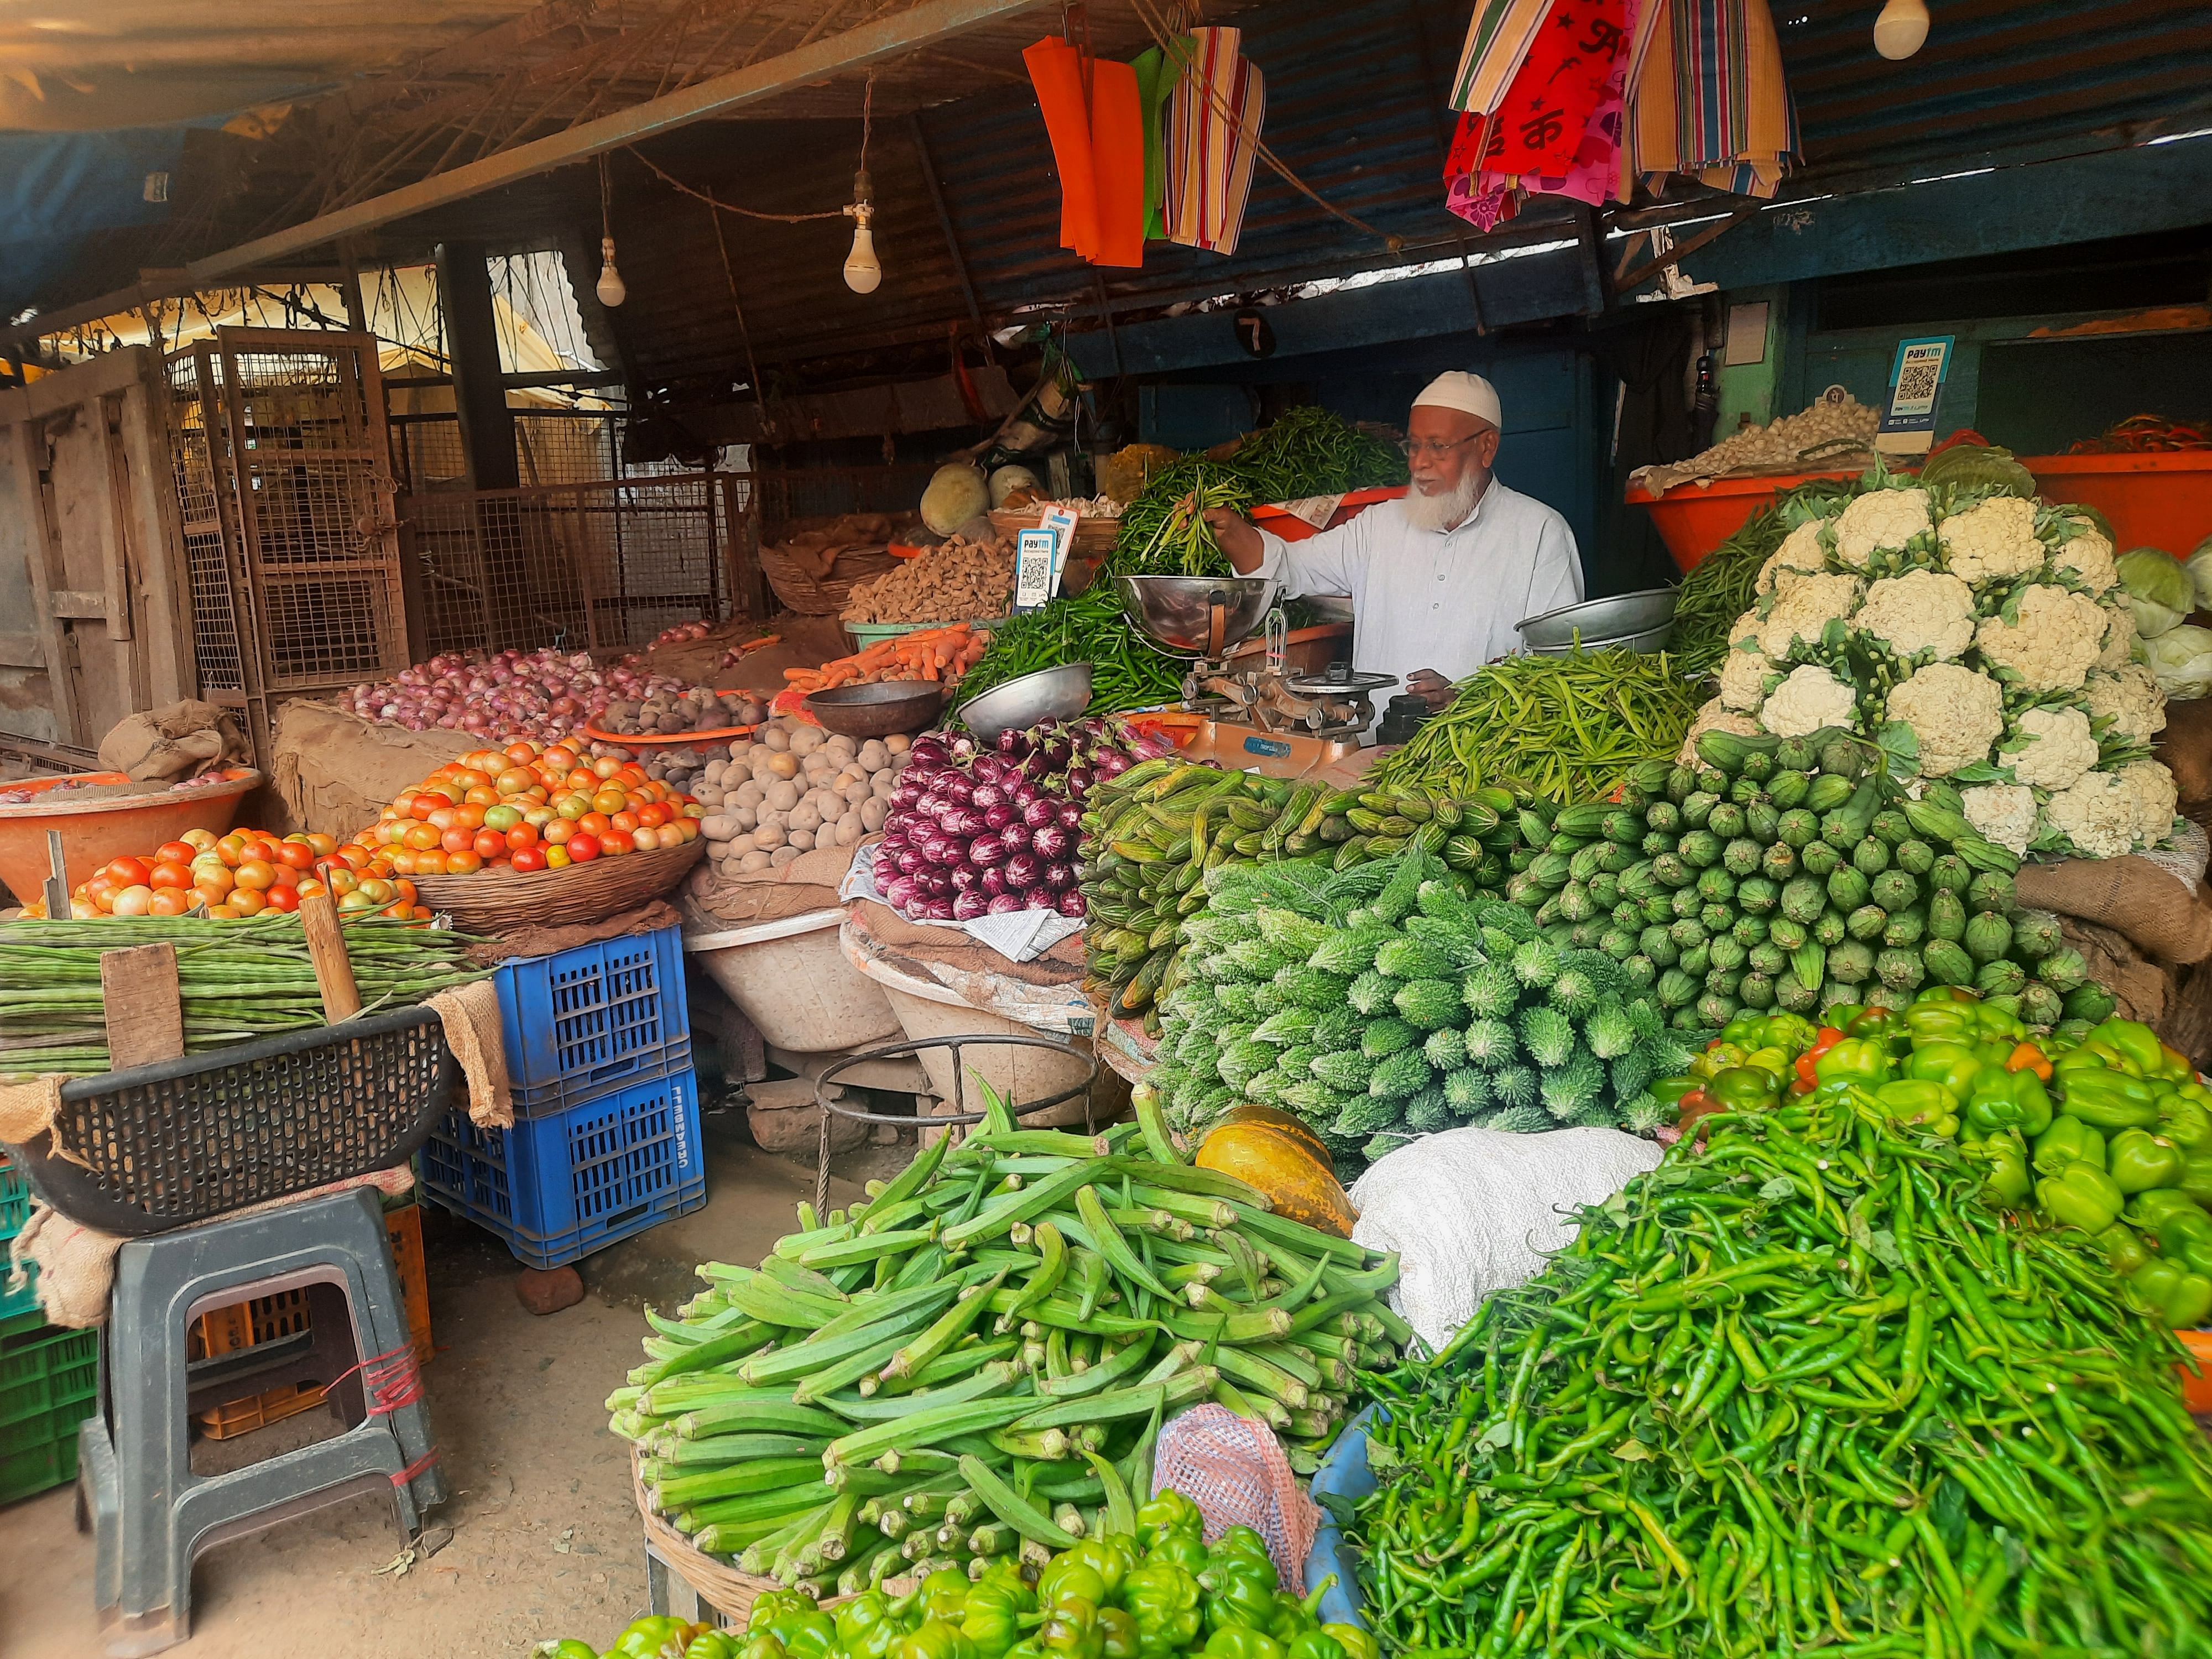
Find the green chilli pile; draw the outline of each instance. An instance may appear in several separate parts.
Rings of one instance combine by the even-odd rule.
[[[1596,829],[1571,853],[1559,836],[1509,884],[1509,894],[1615,959],[1686,1025],[1722,1026],[1741,1007],[1809,1013],[1832,1004],[1903,1006],[1923,983],[1968,986],[2033,1025],[2052,1025],[2072,1014],[2100,1018],[2110,1005],[2078,951],[2063,945],[2054,917],[2020,908],[2010,877],[2018,860],[1975,832],[1960,811],[1957,794],[1938,781],[1911,799],[1883,772],[1883,752],[1837,728],[1787,739],[1708,731],[1697,740],[1697,767],[1651,763],[1630,777],[1617,809],[1577,814],[1576,830]]]
[[[1086,993],[1109,1000],[1113,1017],[1143,1019],[1149,1035],[1159,1035],[1159,996],[1180,982],[1185,921],[1205,905],[1204,872],[1233,863],[1312,859],[1340,870],[1421,843],[1484,885],[1498,886],[1506,873],[1498,854],[1476,838],[1497,832],[1511,799],[1497,791],[1473,802],[1440,800],[1409,792],[1339,791],[1164,758],[1139,763],[1094,788],[1088,803],[1078,875],[1086,903]]]
[[[0,1074],[96,1074],[110,1069],[99,958],[110,949],[167,943],[175,948],[186,1053],[197,1054],[328,1023],[299,916],[270,913],[241,920],[213,921],[186,917],[20,921],[0,926]],[[419,1003],[437,992],[485,975],[465,956],[471,937],[411,921],[349,916],[343,922],[345,943],[365,1012]]]
[[[957,1148],[942,1138],[862,1204],[820,1218],[801,1205],[800,1226],[755,1268],[708,1262],[697,1270],[710,1287],[672,1320],[649,1312],[648,1358],[608,1401],[613,1431],[635,1444],[648,1503],[703,1552],[823,1595],[1019,1552],[1026,1542],[1061,1549],[1097,1531],[1101,1510],[1150,1488],[1151,1449],[1164,1414],[1209,1398],[1273,1426],[1303,1466],[1312,1467],[1358,1395],[1357,1375],[1392,1365],[1412,1332],[1380,1298],[1397,1278],[1397,1261],[1272,1212],[1267,1199],[1237,1179],[1182,1163],[1155,1109],[1096,1137],[1017,1127],[1003,1097],[975,1079],[989,1118]]]
[[[1080,595],[1054,599],[1037,610],[993,623],[988,649],[961,680],[956,696],[962,703],[1021,675],[1080,661],[1092,664],[1092,696],[1087,710],[1095,715],[1158,705],[1180,698],[1184,665],[1160,653],[1139,635],[1126,617],[1113,583],[1102,579]]]
[[[1449,707],[1423,723],[1408,743],[1380,759],[1366,775],[1376,788],[1412,788],[1466,798],[1487,785],[1568,805],[1605,799],[1637,763],[1677,753],[1689,729],[1695,708],[1692,683],[1673,657],[1613,648],[1558,656],[1518,655],[1489,665],[1460,683]]]
[[[1993,1206],[1981,1171],[1947,1143],[1911,1138],[1870,1102],[1847,1092],[1756,1115],[1710,1117],[1705,1152],[1683,1146],[1601,1206],[1583,1210],[1577,1238],[1526,1286],[1495,1294],[1436,1360],[1377,1380],[1386,1413],[1368,1451],[1381,1485],[1349,1515],[1372,1620],[1386,1651],[1644,1657],[1826,1653],[1861,1659],[2203,1655],[2212,1645],[2212,1450],[2180,1400],[2175,1340],[2145,1316],[2087,1234],[2030,1224]]]
[[[1510,1131],[1621,1125],[1647,1133],[1675,1115],[1647,1093],[1648,1084],[1682,1066],[1700,1044],[1669,1026],[1657,1006],[1611,957],[1549,937],[1528,909],[1486,893],[1434,855],[1418,848],[1335,873],[1309,864],[1226,867],[1206,877],[1207,907],[1187,924],[1188,977],[1164,1000],[1163,1067],[1156,1079],[1177,1121],[1195,1131],[1240,1101],[1260,1101],[1301,1117],[1340,1160],[1374,1160],[1418,1135],[1469,1124]]]

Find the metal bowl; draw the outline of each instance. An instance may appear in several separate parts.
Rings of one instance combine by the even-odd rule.
[[[1092,664],[1084,660],[1030,673],[1006,682],[968,701],[955,711],[955,717],[977,737],[988,740],[1007,730],[1025,730],[1048,716],[1067,720],[1082,714],[1091,700]]]
[[[1673,588],[1658,588],[1578,603],[1519,621],[1516,625],[1528,649],[1550,653],[1570,647],[1578,634],[1584,647],[1626,643],[1657,634],[1656,643],[1635,645],[1633,648],[1648,651],[1660,650],[1672,625],[1677,595]]]
[[[1577,649],[1588,652],[1617,648],[1624,648],[1644,653],[1655,653],[1664,650],[1672,630],[1671,622],[1638,633],[1603,640],[1583,639],[1543,645],[1531,645],[1527,647],[1528,654],[1562,656],[1572,654]]]
[[[804,699],[805,707],[828,732],[862,739],[919,731],[934,720],[943,705],[945,691],[941,684],[925,681],[887,681],[842,686],[814,692]]]
[[[1275,583],[1265,577],[1122,576],[1115,577],[1124,611],[1136,628],[1162,649],[1172,654],[1206,658],[1218,657],[1253,634],[1261,625],[1273,595]]]

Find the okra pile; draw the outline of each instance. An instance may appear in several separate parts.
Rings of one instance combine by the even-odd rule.
[[[1919,1138],[1848,1091],[1759,1113],[1711,1116],[1705,1152],[1680,1145],[1657,1170],[1582,1216],[1579,1236],[1529,1285],[1494,1296],[1437,1359],[1378,1380],[1386,1413],[1368,1454],[1381,1485],[1350,1516],[1371,1617],[1385,1648],[1465,1655],[1757,1655],[1818,1650],[1867,1659],[1996,1654],[2183,1656],[2212,1652],[2212,1449],[2182,1405],[2175,1339],[2132,1303],[2092,1239],[2002,1212],[1990,1201],[1982,1170],[1948,1143]]]
[[[1208,1398],[1273,1426],[1296,1462],[1311,1468],[1354,1401],[1357,1373],[1394,1365],[1412,1330],[1381,1301],[1398,1261],[1272,1213],[1266,1198],[1238,1180],[1182,1163],[1155,1109],[1096,1137],[1017,1127],[1003,1098],[975,1079],[991,1116],[958,1146],[942,1138],[864,1203],[817,1219],[810,1211],[757,1269],[709,1262],[697,1269],[710,1288],[671,1319],[652,1314],[647,1361],[608,1401],[614,1431],[634,1443],[650,1502],[702,1551],[824,1596],[873,1586],[887,1576],[1061,1550],[1097,1532],[1102,1510],[1150,1489],[1151,1453],[1164,1415]]]
[[[2056,917],[2019,906],[2010,876],[2020,860],[1972,830],[1949,784],[1929,780],[1915,799],[1888,774],[1881,749],[1832,727],[1802,738],[1747,737],[1712,730],[1697,739],[1697,766],[1649,762],[1631,772],[1617,808],[1577,807],[1559,812],[1543,852],[1517,872],[1506,890],[1544,921],[1568,923],[1572,944],[1596,947],[1620,963],[1633,987],[1653,996],[1677,1027],[1719,1027],[1742,1008],[1810,1013],[1831,1004],[1901,1006],[1925,982],[1972,988],[2032,1025],[2050,1026],[2073,1014],[2094,1021],[2112,1006],[2077,951],[2063,945]]]
[[[1466,801],[1443,799],[1409,788],[1338,790],[1164,757],[1140,763],[1095,788],[1087,805],[1077,873],[1091,922],[1085,933],[1090,993],[1108,998],[1115,1018],[1142,1018],[1150,1035],[1160,1034],[1159,1002],[1183,980],[1184,922],[1206,903],[1200,882],[1206,872],[1230,865],[1304,860],[1336,871],[1419,845],[1486,887],[1501,887],[1508,873],[1503,859],[1519,842],[1512,798],[1502,790],[1482,791]]]

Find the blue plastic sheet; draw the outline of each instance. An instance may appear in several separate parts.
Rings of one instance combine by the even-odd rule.
[[[1310,1588],[1333,1573],[1338,1583],[1323,1594],[1318,1612],[1322,1623],[1346,1623],[1366,1628],[1355,1556],[1325,1504],[1322,1517],[1306,1561],[1304,1580]],[[1374,1492],[1378,1484],[1368,1463],[1368,1425],[1376,1420],[1389,1421],[1380,1404],[1370,1404],[1349,1419],[1323,1459],[1310,1486],[1317,1503],[1328,1494],[1355,1503]]]
[[[48,285],[69,271],[87,238],[100,231],[158,222],[168,216],[170,203],[146,201],[148,174],[176,173],[183,154],[186,128],[178,125],[88,132],[0,131],[0,317],[10,317],[42,297]],[[112,287],[134,273],[118,270],[100,286]]]

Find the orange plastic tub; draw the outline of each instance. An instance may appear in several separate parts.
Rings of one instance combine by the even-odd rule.
[[[1684,483],[1656,498],[1638,484],[1626,492],[1627,502],[1645,507],[1677,567],[1686,574],[1743,526],[1757,509],[1771,504],[1777,494],[1815,478],[1857,477],[1863,468],[1720,479],[1708,484]]]
[[[2054,503],[2079,503],[2097,507],[2112,522],[2117,538],[2117,552],[2144,545],[2158,547],[2184,559],[2212,532],[2212,449],[2132,454],[2105,453],[2021,458],[2045,500]]]
[[[192,829],[220,833],[233,827],[239,799],[262,783],[264,775],[253,768],[231,768],[222,782],[179,790],[161,787],[144,795],[80,799],[70,796],[0,806],[0,878],[20,903],[38,896],[50,872],[47,830],[59,830],[70,888],[90,878],[100,865],[124,855],[144,854]],[[13,781],[0,787],[47,792],[65,780],[109,786],[131,781],[121,772]]]
[[[1259,505],[1251,509],[1251,517],[1259,526],[1288,541],[1301,541],[1318,533],[1316,527],[1275,505]],[[1407,486],[1373,487],[1346,493],[1324,528],[1334,529],[1358,516],[1360,512],[1376,502],[1405,495]]]

